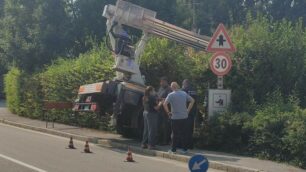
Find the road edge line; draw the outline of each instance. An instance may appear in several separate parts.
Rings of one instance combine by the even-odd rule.
[[[77,140],[82,141],[88,141],[91,143],[97,144],[99,139],[99,138],[92,137],[88,137],[80,135],[74,134],[69,133],[60,131],[53,129],[37,127],[26,124],[15,122],[8,120],[2,119],[0,122],[1,123],[8,125],[14,126],[19,128],[28,129],[30,130],[39,132],[49,134],[63,137],[68,138],[72,137]]]
[[[38,172],[47,172],[47,171],[34,166],[21,161],[5,155],[1,154],[0,153],[0,157],[4,159],[8,160],[15,163],[28,168],[34,170]]]
[[[109,148],[116,148],[126,150],[130,147],[132,151],[143,155],[154,156],[173,160],[183,162],[188,162],[190,157],[182,155],[174,154],[170,154],[166,152],[155,150],[151,150],[143,149],[139,147],[121,143],[117,142],[107,139],[103,139],[83,136],[64,132],[55,130],[53,129],[42,128],[16,122],[10,121],[5,119],[1,119],[0,122],[1,123],[17,127],[31,130],[49,134],[68,138],[72,136],[73,138],[77,140],[84,141],[88,140],[90,143],[97,144],[97,146]],[[214,169],[227,171],[228,172],[264,172],[264,171],[256,169],[249,168],[241,166],[231,165],[215,161],[209,161],[209,167]]]
[[[169,159],[182,162],[188,162],[190,158],[189,156],[180,155],[176,154],[170,154],[166,152],[155,150],[141,149],[143,148],[118,142],[106,139],[100,139],[98,142],[97,146],[99,146],[107,148],[116,148],[124,150],[127,150],[129,146],[131,150],[136,153],[144,155],[160,157],[162,158]],[[221,170],[229,172],[265,172],[262,170],[254,169],[246,167],[228,164],[215,161],[209,161],[209,167],[213,169]]]

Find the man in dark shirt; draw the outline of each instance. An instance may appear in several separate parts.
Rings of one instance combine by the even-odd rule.
[[[189,131],[185,133],[188,133],[188,143],[187,145],[189,149],[193,149],[193,136],[194,126],[195,118],[197,114],[197,93],[195,89],[192,86],[189,80],[187,79],[186,78],[183,82],[182,90],[184,91],[194,99],[195,101],[194,105],[191,110],[188,116],[187,122],[188,122],[187,126],[188,130]]]
[[[171,137],[171,132],[170,121],[168,116],[163,108],[159,111],[159,143],[162,145],[167,145],[170,143]],[[171,88],[169,85],[168,79],[166,77],[162,77],[160,80],[160,87],[157,94],[160,101],[164,101],[168,94],[172,92]]]
[[[148,86],[145,91],[144,98],[143,96],[143,100],[144,114],[143,112],[144,126],[143,137],[142,144],[142,148],[146,148],[153,149],[155,148],[156,140],[157,129],[158,123],[158,111],[162,106],[162,102],[157,103],[157,97],[153,87],[152,86]]]

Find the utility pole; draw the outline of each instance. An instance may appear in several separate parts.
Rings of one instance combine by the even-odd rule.
[[[197,0],[187,0],[183,2],[187,2],[181,5],[189,7],[188,8],[189,11],[191,8],[192,14],[192,18],[191,31],[199,34],[199,32],[197,26],[197,21],[196,12],[197,6],[195,5],[199,5],[203,4],[201,2],[197,2]]]
[[[191,0],[192,10],[192,31],[196,33],[197,32],[196,19],[196,5],[195,7],[196,3],[195,0]]]

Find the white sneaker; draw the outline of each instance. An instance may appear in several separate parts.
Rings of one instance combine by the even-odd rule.
[[[168,149],[168,153],[171,154],[176,154],[176,152],[175,152],[170,149],[169,151]]]
[[[184,154],[188,154],[188,150],[186,150],[182,149],[181,151],[180,149],[180,153],[186,155]]]

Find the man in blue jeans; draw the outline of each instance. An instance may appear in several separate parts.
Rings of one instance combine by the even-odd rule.
[[[191,110],[193,106],[195,101],[193,98],[183,91],[181,91],[179,86],[176,82],[172,82],[171,85],[171,89],[174,91],[168,95],[163,105],[166,112],[169,116],[171,118],[172,134],[172,149],[168,151],[170,152],[168,153],[176,153],[176,149],[180,146],[183,150],[182,154],[183,153],[187,153],[187,140],[189,137],[187,136],[188,132],[188,125],[187,121],[188,115]],[[169,111],[168,104],[172,105],[171,106],[171,112]],[[187,104],[189,101],[188,107],[187,109]]]

